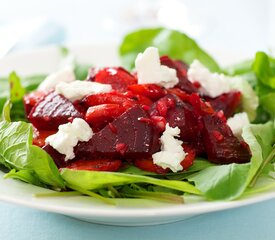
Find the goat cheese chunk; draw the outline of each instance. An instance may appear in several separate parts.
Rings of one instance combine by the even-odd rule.
[[[58,131],[57,133],[50,136],[46,138],[45,142],[47,143],[55,149],[60,153],[65,155],[65,161],[67,161],[74,158],[75,156],[74,151],[73,151],[78,142],[81,141],[87,142],[88,141],[92,138],[93,134],[93,132],[87,122],[80,118],[75,118],[72,123],[70,123],[64,124],[59,126]]]
[[[65,67],[60,70],[47,76],[43,82],[39,85],[38,90],[45,91],[51,90],[55,88],[56,86],[57,85],[62,82],[71,82],[75,80],[75,75],[73,70],[72,67]]]
[[[168,168],[172,170],[173,172],[177,172],[183,170],[181,163],[184,159],[186,156],[188,154],[184,152],[182,145],[183,142],[177,139],[176,137],[179,137],[180,131],[181,130],[177,127],[174,128],[169,126],[169,124],[166,124],[166,128],[162,135],[160,139],[161,143],[161,151],[156,153],[152,155],[154,164],[155,164],[163,168]]]
[[[231,129],[233,133],[237,138],[241,139],[242,132],[244,127],[250,124],[249,119],[247,113],[243,112],[242,113],[238,113],[236,114],[232,117],[227,120],[227,123],[228,125]]]
[[[208,96],[214,98],[224,93],[226,93],[233,89],[231,87],[231,82],[234,81],[234,77],[230,77],[226,76],[223,74],[216,73],[212,73],[203,65],[197,60],[194,60],[190,66],[187,73],[188,78],[192,83],[196,82],[200,84],[199,92],[203,95]]]
[[[63,96],[71,101],[80,100],[85,96],[94,94],[111,92],[112,90],[112,86],[108,84],[103,84],[95,82],[87,81],[83,81],[77,80],[69,83],[63,82],[59,83],[55,88],[55,90],[58,94],[62,94]]]
[[[163,65],[161,65],[159,53],[157,48],[153,47],[149,47],[143,52],[145,53],[139,53],[135,61],[135,67],[137,74],[138,80],[138,84],[150,84],[148,83],[156,84],[163,87],[167,88],[171,88],[175,86],[179,81],[177,77],[177,75],[176,70]]]

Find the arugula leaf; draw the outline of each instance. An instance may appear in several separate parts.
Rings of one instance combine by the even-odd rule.
[[[200,191],[194,186],[187,182],[171,180],[163,180],[145,176],[129,174],[114,172],[87,171],[83,170],[72,170],[64,168],[61,171],[61,176],[66,182],[68,184],[88,190],[92,190],[96,189],[103,188],[109,185],[116,186],[124,185],[132,183],[146,183],[173,189],[178,190],[184,192],[195,194],[200,194]],[[72,188],[76,191],[77,189]]]
[[[0,155],[3,162],[7,165],[17,170],[29,170],[35,172],[40,181],[55,188],[64,188],[64,184],[56,166],[50,156],[43,150],[37,147],[32,145],[32,138],[33,132],[31,124],[23,122],[10,122],[2,121],[0,124]]]
[[[138,198],[155,200],[160,201],[176,203],[183,203],[183,197],[176,194],[171,193],[167,192],[155,192],[147,191],[146,189],[142,188],[135,189],[132,187],[128,185],[125,185],[120,191],[120,195],[124,196],[122,197]]]
[[[220,69],[218,65],[215,60],[211,57],[192,39],[183,33],[173,30],[162,28],[149,28],[147,29],[142,29],[130,33],[125,36],[120,46],[119,52],[123,65],[129,69],[132,69],[134,66],[134,62],[138,53],[143,52],[146,48],[150,46],[154,46],[158,48],[161,55],[168,55],[172,58],[182,60],[190,65],[194,59],[198,59],[202,64],[206,66],[212,71],[218,72]]]
[[[195,185],[208,199],[217,200],[232,200],[241,196],[261,166],[265,159],[271,151],[274,140],[274,135],[275,133],[273,123],[269,122],[265,124],[250,125],[244,128],[242,136],[245,142],[249,145],[252,155],[251,162],[246,164],[233,164],[212,166],[194,174],[188,177],[187,176],[188,181],[194,181]]]
[[[252,68],[258,80],[256,87],[256,90],[258,95],[260,99],[260,105],[273,117],[275,117],[275,60],[269,57],[268,56],[268,55],[263,52],[257,52],[256,55]]]

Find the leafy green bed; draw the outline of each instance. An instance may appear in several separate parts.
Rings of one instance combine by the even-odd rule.
[[[2,111],[2,120],[0,124],[0,163],[4,168],[6,172],[5,178],[15,178],[31,184],[56,190],[51,196],[83,194],[98,198],[108,203],[114,203],[114,198],[144,198],[179,203],[183,203],[183,194],[191,194],[200,195],[209,200],[233,200],[241,197],[247,192],[252,193],[262,191],[275,186],[275,181],[268,181],[268,185],[264,185],[260,188],[254,185],[258,179],[271,179],[274,171],[273,162],[275,158],[275,149],[274,145],[275,135],[274,117],[275,113],[275,59],[262,52],[256,54],[255,59],[244,62],[226,69],[221,69],[214,59],[198,46],[196,42],[184,34],[173,30],[159,28],[155,29],[144,29],[131,33],[125,37],[120,47],[120,54],[123,64],[130,69],[133,67],[134,60],[137,54],[149,46],[155,46],[159,48],[161,55],[166,54],[172,57],[190,63],[195,59],[199,60],[212,71],[222,72],[229,75],[241,75],[244,82],[238,86],[244,91],[245,85],[250,84],[257,94],[260,100],[260,105],[256,111],[250,106],[251,100],[251,93],[243,94],[243,111],[247,111],[251,119],[255,118],[254,123],[244,128],[242,137],[249,144],[252,154],[251,162],[244,164],[215,165],[204,159],[196,159],[194,165],[184,172],[178,173],[170,173],[164,176],[143,171],[131,166],[119,172],[80,171],[65,169],[58,170],[50,156],[46,152],[32,144],[33,131],[31,124],[26,122],[22,99],[25,94],[35,89],[46,76],[38,75],[20,79],[15,73],[11,73],[8,79],[0,79],[0,111]],[[74,62],[77,79],[84,79],[88,69],[87,65],[81,65]],[[63,54],[68,55],[68,51],[63,50]]]

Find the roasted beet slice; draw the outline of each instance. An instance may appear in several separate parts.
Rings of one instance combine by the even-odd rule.
[[[47,92],[43,91],[34,91],[29,94],[25,95],[23,100],[24,104],[25,112],[27,116],[28,116],[32,109],[36,104],[38,102],[46,95],[48,94]]]
[[[42,147],[45,145],[45,140],[47,137],[56,133],[56,131],[39,131],[36,129],[34,129],[34,133],[33,144],[37,146]]]
[[[96,131],[100,130],[104,127],[115,118],[121,115],[125,110],[123,107],[118,104],[102,104],[95,106],[89,107],[87,111],[85,116],[85,120],[90,124],[94,131]]]
[[[153,153],[159,150],[159,135],[150,124],[141,121],[138,119],[150,117],[139,105],[136,105],[116,119],[111,123],[111,127],[108,125],[100,131],[94,134],[90,141],[86,142],[80,142],[75,148],[76,159],[99,158],[110,158],[114,159],[127,158],[125,159],[145,158],[149,157]]]
[[[162,65],[165,65],[176,70],[178,79],[179,79],[179,83],[175,86],[177,87],[184,91],[188,93],[198,92],[197,88],[189,81],[187,77],[188,65],[181,61],[177,60],[172,60],[170,57],[166,56],[162,56],[160,59]]]
[[[133,106],[137,103],[137,99],[132,99],[128,97],[128,96],[121,93],[116,92],[113,92],[109,93],[103,93],[90,95],[86,97],[83,99],[81,104],[85,107],[87,108],[93,106],[104,104],[118,104],[127,109]]]
[[[43,146],[43,150],[44,150],[51,156],[55,163],[58,168],[63,168],[67,166],[69,162],[65,161],[65,155],[62,154],[57,151],[51,146],[49,144],[45,144],[47,145]]]
[[[98,69],[94,69],[96,68],[91,69],[89,73],[88,80],[97,82],[105,84],[110,84],[114,90],[116,90],[122,92],[126,91],[128,86],[137,83],[137,79],[131,74],[128,71],[121,67],[107,67],[109,68]]]
[[[231,92],[223,94],[215,98],[206,98],[207,101],[211,104],[215,111],[219,111],[221,110],[223,111],[226,118],[228,118],[232,116],[236,110],[240,105],[241,101],[241,93],[238,91],[231,91]]]
[[[251,155],[248,146],[239,141],[233,134],[231,130],[227,124],[221,118],[214,114],[210,115],[206,115],[202,117],[203,128],[202,133],[204,145],[205,146],[209,162],[210,161],[218,164],[241,163],[245,163],[250,161]]]
[[[96,160],[78,160],[71,163],[67,166],[67,168],[75,170],[80,170],[99,171],[109,171],[111,172],[118,171],[122,164],[122,161],[118,159],[97,159],[99,160],[94,159]]]
[[[129,90],[135,94],[138,94],[149,98],[153,100],[157,100],[158,99],[165,96],[167,92],[165,89],[157,85],[153,84],[136,84],[128,87]]]
[[[197,142],[200,134],[200,130],[199,125],[198,118],[193,111],[193,107],[190,103],[182,101],[180,98],[173,94],[169,94],[159,100],[153,104],[149,112],[151,116],[160,116],[165,117],[167,123],[172,127],[179,127],[181,131],[181,139],[185,142]]]
[[[193,146],[192,148],[190,145],[183,144],[182,146],[185,152],[186,153],[187,153],[186,157],[184,159],[181,163],[182,166],[184,170],[186,170],[193,165],[196,155],[196,151]]]
[[[139,168],[145,171],[151,172],[159,174],[164,174],[169,172],[169,169],[164,169],[161,167],[153,163],[153,159],[151,158],[147,158],[149,159],[138,159],[134,160],[134,165]]]
[[[28,117],[29,121],[39,130],[57,130],[59,125],[64,124],[75,118],[82,118],[82,115],[79,113],[71,102],[62,96],[54,92],[51,92],[37,103],[32,109]]]

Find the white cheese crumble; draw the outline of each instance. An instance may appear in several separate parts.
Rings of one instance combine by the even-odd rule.
[[[57,84],[61,83],[62,82],[71,82],[75,80],[75,75],[73,69],[70,67],[64,67],[64,68],[58,71],[47,76],[43,82],[39,85],[38,90],[40,90],[47,91],[55,88]]]
[[[77,145],[78,141],[83,141],[87,142],[88,141],[92,138],[93,134],[93,132],[87,122],[80,118],[75,118],[72,123],[70,123],[64,124],[59,126],[58,131],[57,133],[50,136],[46,138],[46,142],[60,153],[65,155],[65,161],[68,161],[69,159],[73,159],[75,156],[73,149]]]
[[[177,77],[176,70],[163,65],[161,65],[159,53],[157,48],[153,47],[149,47],[143,52],[145,53],[139,53],[135,61],[135,68],[137,72],[138,80],[138,84],[148,84],[150,83],[165,87],[166,88],[171,88],[175,86],[179,81]]]
[[[243,128],[248,125],[250,124],[249,119],[247,113],[243,112],[242,113],[238,113],[236,114],[232,117],[227,120],[227,123],[228,125],[231,129],[233,133],[236,137],[241,138]]]
[[[62,94],[63,96],[71,101],[79,100],[88,95],[100,93],[106,93],[112,91],[112,86],[108,84],[103,84],[95,82],[87,81],[83,81],[77,80],[70,83],[62,82],[58,84],[55,88],[55,90],[58,94]]]
[[[232,77],[228,77],[223,74],[216,73],[212,73],[203,65],[197,60],[194,60],[190,66],[187,73],[188,78],[192,83],[197,82],[201,85],[200,86],[199,90],[202,95],[204,95],[215,98],[216,97],[231,90],[231,86]]]
[[[161,151],[156,153],[152,155],[154,164],[155,164],[163,168],[168,168],[172,170],[173,172],[177,172],[183,170],[183,168],[180,163],[183,161],[187,154],[187,153],[184,152],[182,145],[182,141],[179,140],[174,137],[179,137],[180,131],[181,130],[177,127],[174,128],[169,126],[169,124],[166,124],[166,128],[162,135],[160,139],[161,143]]]

